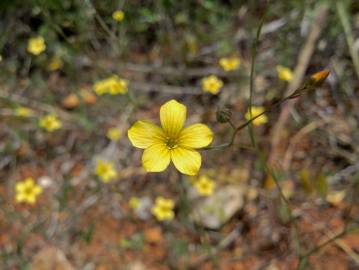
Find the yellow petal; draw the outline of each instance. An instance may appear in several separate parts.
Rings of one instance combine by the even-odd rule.
[[[184,123],[186,119],[186,106],[180,103],[175,100],[171,100],[161,106],[160,112],[160,116],[161,124],[163,128],[167,135],[174,138],[174,137],[178,136],[184,125]]]
[[[172,149],[171,152],[171,159],[173,162],[176,168],[182,173],[188,175],[196,175],[198,172],[200,168],[201,164],[201,156],[197,151],[178,147],[179,148]]]
[[[26,186],[24,182],[17,182],[15,187],[16,191],[20,193],[21,192],[26,188]]]
[[[24,180],[24,184],[25,188],[32,188],[34,186],[34,182],[33,178],[27,178]]]
[[[213,139],[213,134],[212,132],[206,125],[202,124],[193,124],[182,130],[180,134],[179,140],[178,143],[180,147],[187,148],[200,148],[208,146],[212,141]]]
[[[42,188],[40,186],[36,185],[34,188],[33,193],[36,195],[40,194],[41,192],[42,194]]]
[[[34,194],[29,194],[28,196],[27,194],[25,201],[26,201],[31,204],[34,204],[36,201],[36,195]]]
[[[144,149],[147,148],[152,145],[159,142],[164,141],[165,137],[165,135],[162,129],[156,125],[151,123],[147,121],[137,121],[128,131],[128,136],[132,144],[136,147]]]
[[[20,202],[19,203],[24,201],[25,199],[25,197],[23,193],[17,193],[15,198],[16,202]]]
[[[168,166],[170,162],[170,154],[169,150],[164,143],[157,143],[144,150],[142,158],[142,164],[146,171],[151,172],[160,172],[165,170]]]

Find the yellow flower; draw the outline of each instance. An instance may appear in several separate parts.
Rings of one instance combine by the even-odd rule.
[[[132,144],[136,147],[145,149],[142,158],[142,164],[146,171],[151,172],[160,172],[165,170],[168,166],[171,160],[179,171],[184,174],[191,175],[196,175],[201,165],[201,155],[195,149],[206,147],[212,142],[213,134],[211,130],[204,124],[192,124],[184,129],[187,107],[175,100],[171,100],[160,107],[160,117],[162,128],[148,121],[137,121],[128,131],[128,136]]]
[[[122,22],[123,21],[125,17],[125,13],[121,10],[117,10],[112,13],[112,17],[115,21],[120,22]]]
[[[138,208],[138,207],[140,203],[140,199],[136,197],[131,197],[129,201],[129,204],[130,208],[134,209]]]
[[[217,94],[219,91],[223,86],[223,82],[218,77],[214,75],[211,75],[202,79],[202,87],[203,91],[208,92],[209,92],[212,94]]]
[[[203,175],[197,180],[193,183],[193,184],[199,194],[203,196],[209,196],[213,194],[215,186],[215,182],[207,176]]]
[[[51,60],[49,64],[48,69],[51,71],[55,71],[61,68],[62,68],[63,64],[63,62],[61,58],[57,56],[54,56]]]
[[[21,117],[31,117],[29,116],[33,115],[33,111],[31,109],[24,107],[19,107],[15,109],[15,115]]]
[[[40,54],[44,51],[45,51],[46,47],[45,41],[43,37],[37,37],[35,38],[30,38],[28,42],[27,49],[28,52],[35,55],[39,55]]]
[[[279,65],[275,67],[276,68],[278,76],[279,79],[284,81],[288,81],[288,82],[293,80],[293,73],[289,68]]]
[[[122,137],[122,133],[119,128],[114,127],[107,129],[107,135],[106,133],[107,138],[113,141],[117,141]]]
[[[259,125],[267,123],[268,119],[266,115],[264,114],[261,116],[260,116],[253,121],[253,125]],[[260,107],[252,106],[252,118],[253,118],[258,115],[264,112],[264,108],[262,107]],[[251,118],[250,111],[248,110],[249,111],[245,114],[245,118],[248,120],[252,119]]]
[[[174,218],[174,210],[173,212],[174,205],[174,201],[171,199],[166,199],[162,197],[157,197],[155,201],[155,205],[152,207],[151,211],[154,216],[160,221],[171,220]]]
[[[54,114],[50,114],[41,118],[39,122],[39,126],[44,129],[45,129],[49,132],[52,132],[56,130],[61,128],[62,124],[58,117]]]
[[[239,65],[240,65],[240,61],[239,57],[235,56],[231,56],[233,57],[221,58],[219,61],[220,66],[226,71],[232,71],[238,69]]]
[[[27,178],[22,181],[16,184],[15,188],[16,192],[15,200],[19,203],[24,202],[31,204],[35,204],[37,196],[42,192],[42,188],[38,185],[35,183],[33,178]]]
[[[117,174],[116,170],[115,170],[112,162],[106,162],[103,160],[98,160],[95,172],[98,177],[105,183],[107,183],[111,180],[117,176]]]
[[[128,91],[128,81],[120,78],[116,75],[114,75],[106,79],[99,81],[94,84],[94,90],[98,95],[102,95],[107,93],[112,95],[123,94],[127,93]]]

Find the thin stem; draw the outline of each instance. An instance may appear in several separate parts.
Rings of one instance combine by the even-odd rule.
[[[359,79],[359,55],[355,48],[354,44],[354,40],[352,30],[350,24],[349,17],[344,5],[344,1],[337,1],[336,4],[336,9],[341,23],[344,30],[345,35],[350,54],[354,65],[355,71]]]
[[[229,123],[233,130],[230,141],[229,142],[218,145],[211,146],[201,149],[204,150],[218,150],[227,148],[233,145],[236,136],[238,132],[252,123],[252,122],[266,113],[279,106],[283,103],[290,99],[296,98],[300,96],[301,95],[297,93],[300,91],[307,89],[302,87],[295,91],[290,95],[274,103],[268,108],[261,113],[253,117],[247,121],[237,127],[236,127],[234,123],[230,120]]]
[[[300,257],[300,260],[298,265],[297,270],[304,270],[308,262],[309,257],[313,255],[313,254],[317,252],[324,247],[338,239],[345,235],[348,231],[348,228],[344,228],[341,232],[330,238],[326,241],[314,247]]]
[[[256,33],[256,37],[253,44],[251,52],[251,62],[250,81],[250,85],[249,106],[249,112],[250,118],[253,118],[252,112],[253,94],[254,96],[255,86],[254,80],[255,76],[255,62],[257,54],[257,49],[261,32],[262,27],[264,22],[265,15],[264,15],[260,23]],[[256,142],[254,134],[252,122],[249,122],[249,133],[251,140],[253,146],[256,146]]]

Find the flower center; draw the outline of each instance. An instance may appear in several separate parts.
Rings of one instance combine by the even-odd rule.
[[[168,149],[172,149],[177,148],[178,144],[177,146],[177,139],[175,138],[167,137],[166,140],[166,145]]]
[[[28,187],[24,189],[24,194],[29,195],[31,195],[33,192],[33,188],[32,187]]]

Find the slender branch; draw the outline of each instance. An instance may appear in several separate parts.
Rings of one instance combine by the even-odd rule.
[[[311,90],[316,88],[313,84],[312,86],[309,79],[304,85],[296,90],[290,95],[274,103],[268,108],[261,113],[253,117],[237,127],[236,128],[234,124],[230,119],[229,123],[231,126],[233,130],[230,141],[229,142],[218,145],[211,146],[201,149],[204,150],[215,150],[224,149],[229,147],[233,145],[236,136],[239,131],[248,126],[255,120],[275,108],[279,106],[283,103],[291,99],[297,98],[298,97],[304,92],[310,91]]]
[[[305,269],[306,264],[307,265],[309,257],[320,250],[321,249],[329,244],[330,244],[339,238],[340,238],[345,235],[348,231],[348,228],[344,228],[343,230],[334,236],[330,238],[326,241],[322,242],[321,244],[317,245],[311,249],[306,253],[304,255],[300,256],[300,260],[297,270],[301,270]]]
[[[336,4],[336,9],[341,23],[344,30],[345,35],[350,54],[352,59],[356,74],[358,74],[357,75],[359,79],[359,55],[354,45],[354,40],[352,31],[348,17],[349,17],[344,5],[344,1],[337,1]]]
[[[250,85],[249,106],[249,112],[250,118],[253,118],[252,110],[253,96],[255,89],[254,79],[255,77],[255,64],[257,53],[257,49],[261,32],[262,27],[265,19],[265,14],[262,18],[256,33],[256,37],[253,44],[251,52],[251,62],[250,81]],[[255,148],[256,142],[254,134],[252,122],[249,122],[249,133],[251,140],[252,144]]]

